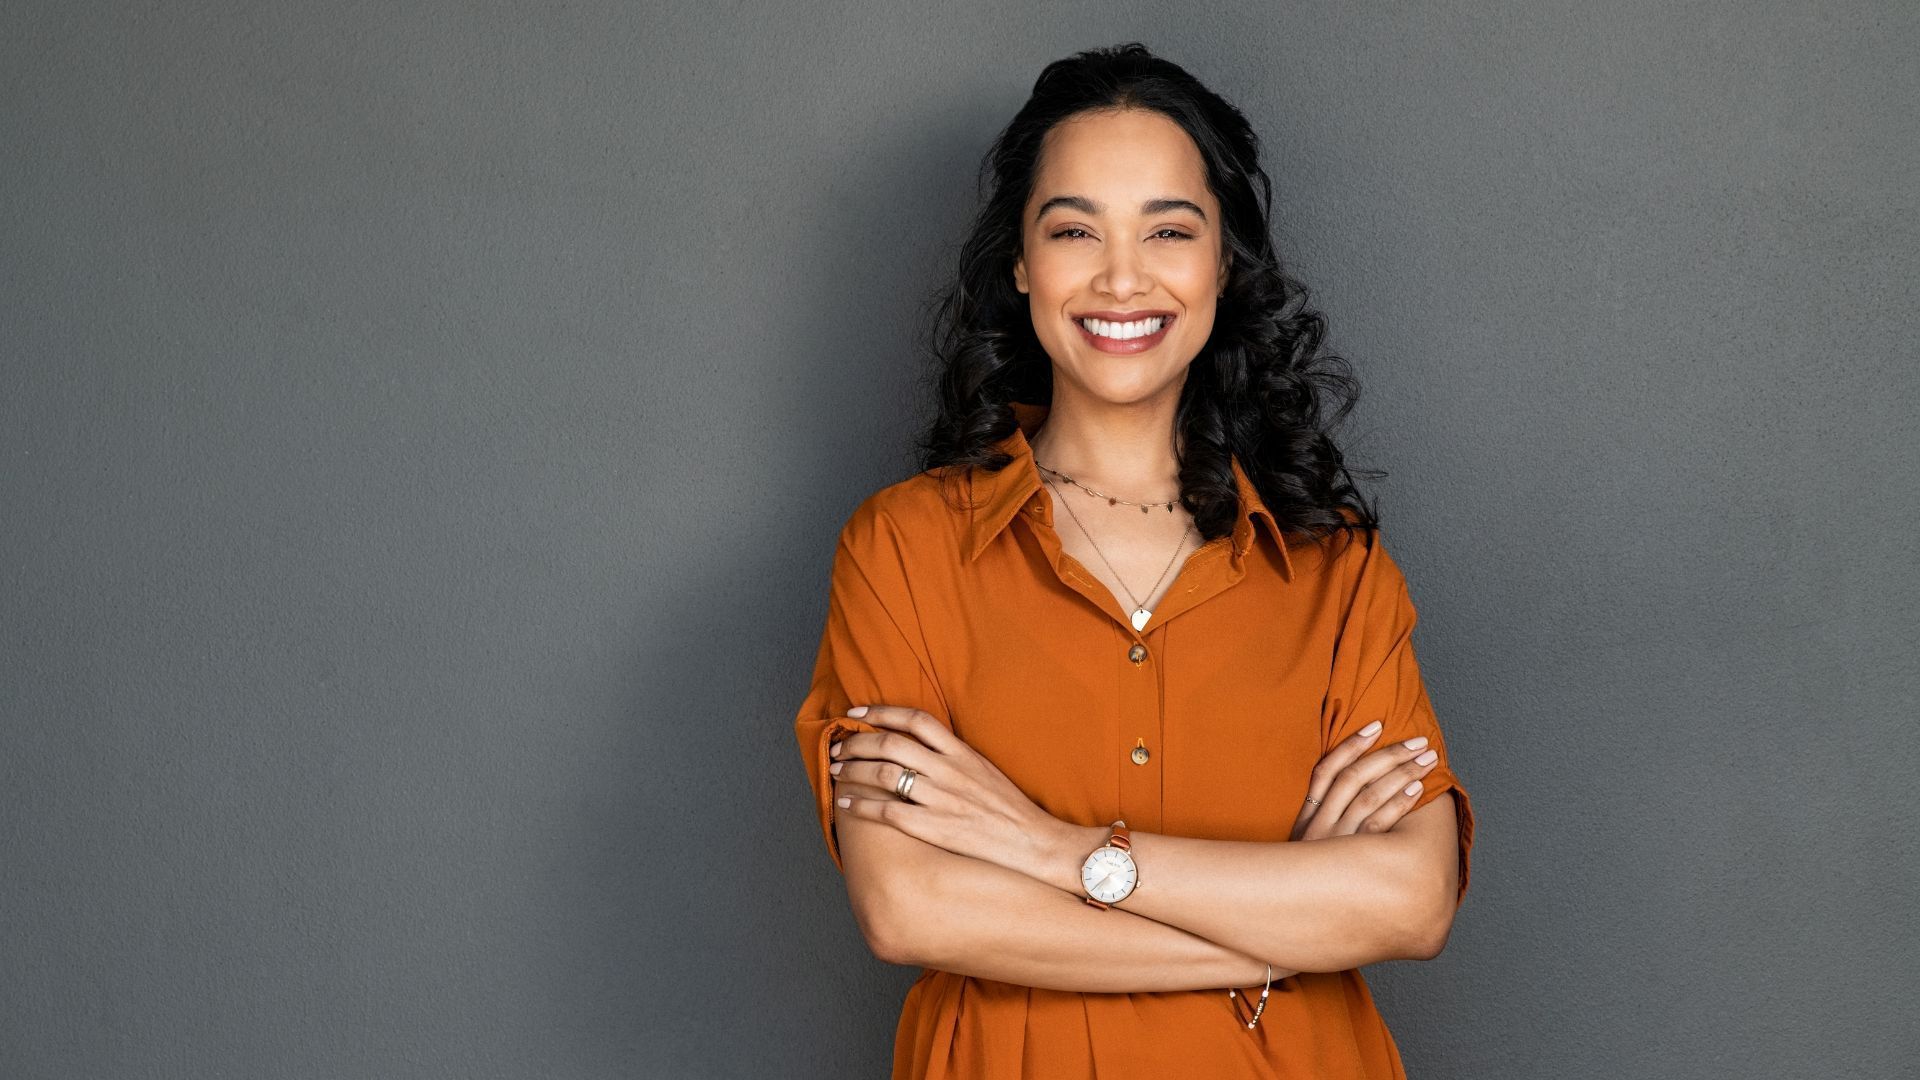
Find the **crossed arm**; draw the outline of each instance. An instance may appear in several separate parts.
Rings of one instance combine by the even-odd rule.
[[[1146,992],[1188,990],[1260,984],[1267,976],[1264,962],[1179,928],[1118,907],[1101,912],[1054,886],[1017,871],[941,849],[874,820],[847,816],[837,823],[849,891],[856,917],[875,955],[888,962],[1047,989],[1087,992]],[[1275,980],[1293,972],[1276,969]]]
[[[835,824],[855,914],[875,954],[886,960],[1030,986],[1090,992],[1133,992],[1259,985],[1270,962],[1276,979],[1301,971],[1336,971],[1389,959],[1429,959],[1443,950],[1457,904],[1459,854],[1455,803],[1447,797],[1413,810],[1387,831],[1281,843],[1207,840],[1132,830],[1132,853],[1143,869],[1143,885],[1120,905],[1103,912],[1080,901],[1080,860],[1105,839],[1105,829],[1060,823],[1038,841],[1020,871],[942,849],[873,818],[840,814]],[[845,782],[870,798],[889,794]]]
[[[845,717],[854,702],[883,702],[933,714],[923,734],[935,741],[952,730],[908,573],[913,539],[871,498],[850,517],[837,548],[827,623],[810,691],[795,720],[830,849],[843,870],[853,910],[871,949],[884,960],[1029,986],[1095,993],[1258,986],[1271,962],[1275,979],[1305,971],[1338,971],[1388,959],[1430,959],[1444,948],[1464,886],[1472,814],[1463,791],[1435,781],[1421,804],[1381,831],[1308,831],[1289,842],[1222,841],[1131,830],[1132,851],[1141,868],[1141,886],[1121,904],[1103,912],[1082,902],[1078,868],[1106,831],[1053,818],[1020,796],[1031,813],[1002,797],[998,809],[942,836],[898,828],[903,816],[930,808],[899,802],[886,789],[898,771],[837,784],[828,774],[827,743],[840,730],[877,731],[874,725]],[[1390,738],[1427,733],[1441,750],[1411,647],[1415,613],[1399,570],[1378,540],[1351,547],[1333,571],[1343,583],[1344,619],[1328,679],[1327,714],[1335,739],[1367,717],[1385,720]],[[878,810],[833,813],[835,789],[865,788]],[[981,847],[982,825],[998,835]]]

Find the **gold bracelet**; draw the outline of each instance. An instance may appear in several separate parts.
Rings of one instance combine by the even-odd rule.
[[[1271,965],[1267,964],[1266,984],[1263,988],[1260,998],[1253,1011],[1252,1018],[1246,1022],[1246,1028],[1250,1030],[1256,1026],[1269,996],[1272,979],[1272,972]],[[1229,988],[1228,992],[1237,1017],[1241,1014],[1239,1002],[1243,997],[1234,988]]]

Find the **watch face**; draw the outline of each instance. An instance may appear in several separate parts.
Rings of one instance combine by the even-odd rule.
[[[1084,863],[1082,873],[1083,886],[1089,895],[1104,903],[1115,903],[1129,895],[1135,886],[1137,878],[1134,861],[1128,852],[1115,847],[1102,847],[1095,850]]]

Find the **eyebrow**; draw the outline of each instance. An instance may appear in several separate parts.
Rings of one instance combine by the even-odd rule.
[[[1041,205],[1035,215],[1036,222],[1052,209],[1065,208],[1088,214],[1098,214],[1103,209],[1100,205],[1082,196],[1064,195],[1051,198]],[[1190,200],[1175,198],[1157,198],[1143,203],[1143,213],[1152,215],[1182,210],[1191,212],[1204,222],[1208,220],[1204,210]]]

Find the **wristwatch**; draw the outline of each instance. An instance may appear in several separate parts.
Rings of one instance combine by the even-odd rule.
[[[1085,860],[1082,870],[1082,884],[1088,895],[1084,899],[1090,905],[1103,910],[1123,900],[1133,892],[1137,884],[1137,868],[1130,852],[1129,832],[1123,820],[1117,820],[1112,824],[1108,842],[1093,851]]]

